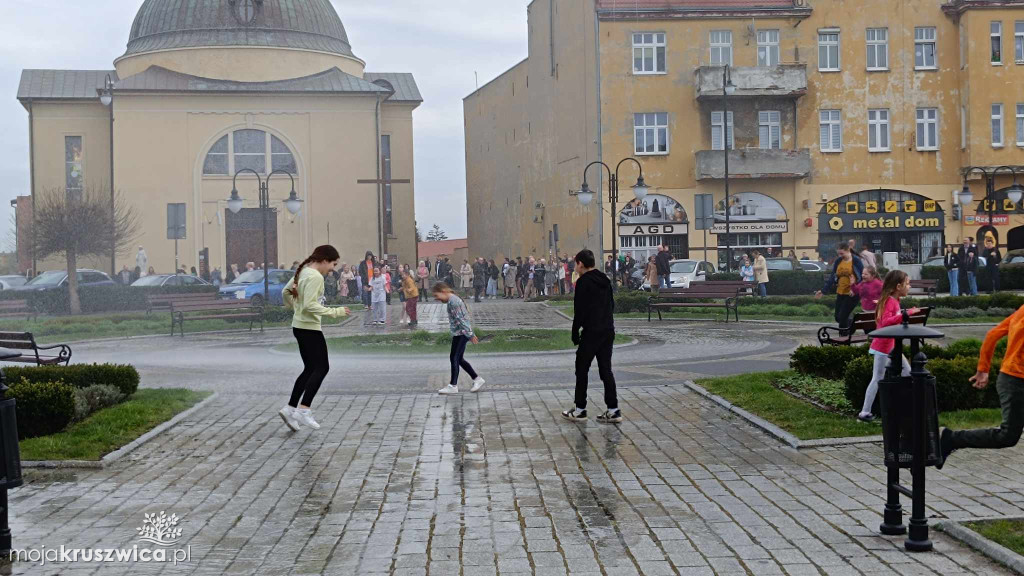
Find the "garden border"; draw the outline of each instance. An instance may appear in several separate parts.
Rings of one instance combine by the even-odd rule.
[[[859,444],[878,443],[882,442],[882,435],[858,437],[825,438],[812,440],[802,440],[778,426],[736,405],[721,397],[711,393],[691,380],[684,380],[683,385],[697,394],[745,420],[750,424],[792,448],[798,450]]]
[[[1003,565],[1020,574],[1024,574],[1024,557],[968,528],[964,524],[968,522],[976,522],[998,520],[1024,520],[1024,517],[1016,516],[1008,517],[984,517],[961,520],[942,520],[934,524],[936,529],[965,544],[998,563]]]
[[[39,468],[48,469],[61,468],[100,469],[105,468],[113,464],[136,449],[177,424],[182,420],[202,408],[218,396],[219,392],[214,392],[206,398],[153,428],[127,444],[105,455],[98,461],[82,460],[48,460],[34,461],[30,460],[21,462],[22,468]]]

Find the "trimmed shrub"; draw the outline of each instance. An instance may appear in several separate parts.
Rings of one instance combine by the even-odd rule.
[[[203,293],[217,292],[217,287],[211,285],[201,286],[133,287],[117,285],[115,286],[91,286],[78,288],[82,312],[87,313],[142,311],[147,309],[147,296],[152,294]],[[41,292],[23,291],[0,291],[0,299],[28,300],[38,313],[51,315],[64,315],[69,313],[67,289]]]
[[[790,363],[791,368],[802,374],[816,376],[832,380],[842,380],[848,364],[854,360],[867,355],[867,346],[805,346],[799,347],[792,353]]]
[[[978,358],[960,357],[950,359],[941,358],[927,362],[927,368],[936,379],[936,386],[938,399],[939,411],[969,410],[986,406],[986,391],[976,390],[968,381],[976,372]],[[990,387],[994,384],[997,374],[992,373]]]
[[[7,396],[16,399],[16,412],[19,440],[56,433],[66,428],[75,415],[75,389],[71,386],[59,381],[32,382],[23,379],[14,381],[7,392]]]
[[[25,380],[31,383],[44,382],[63,382],[75,388],[86,388],[93,385],[101,384],[110,385],[116,388],[125,396],[129,396],[137,390],[140,379],[138,372],[133,366],[127,365],[97,364],[90,365],[83,364],[64,366],[35,366],[27,367],[13,366],[5,368],[4,372],[7,378],[12,381],[18,381]]]
[[[767,287],[767,292],[769,296],[812,295],[818,290],[822,289],[824,282],[824,272],[811,272],[801,270],[797,271],[769,271],[769,281]],[[712,281],[741,280],[739,273],[716,273],[707,278]]]
[[[92,413],[102,409],[119,403],[125,399],[126,397],[119,389],[110,385],[98,384],[82,388],[74,389],[75,401],[75,408],[74,421],[78,421],[82,420]]]
[[[871,355],[867,355],[853,359],[846,367],[843,376],[843,380],[845,384],[845,395],[850,404],[859,410],[863,403],[867,388],[873,375],[873,363],[874,359]],[[875,405],[877,407],[877,398]]]

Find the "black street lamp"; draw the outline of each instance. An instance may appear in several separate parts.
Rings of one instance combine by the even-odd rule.
[[[4,383],[3,373],[0,373],[0,557],[9,558],[12,547],[12,536],[9,524],[9,505],[7,491],[23,484],[17,429],[16,414],[16,399],[5,397],[8,388]],[[21,355],[20,351],[0,347],[0,361],[12,359]]]
[[[1013,175],[1014,180],[1007,192],[1007,196],[1016,206],[1024,196],[1024,187],[1017,182],[1018,168],[1010,166],[1000,166],[990,170],[980,166],[972,166],[964,169],[963,180],[963,188],[959,195],[959,199],[962,206],[967,206],[973,202],[973,194],[967,181],[969,175],[974,172],[979,172],[986,178],[986,196],[983,201],[988,215],[988,226],[994,228],[993,214],[995,203],[995,178],[1000,171],[1007,171]],[[1019,171],[1024,174],[1024,169]]]
[[[618,266],[617,251],[617,235],[618,223],[617,208],[619,185],[618,172],[623,163],[631,161],[637,165],[639,174],[636,184],[631,187],[637,200],[642,200],[647,196],[649,188],[644,181],[641,164],[636,158],[628,157],[618,163],[613,174],[609,166],[601,161],[593,161],[585,167],[583,174],[583,182],[581,188],[578,192],[570,192],[571,195],[577,196],[581,205],[587,206],[594,200],[595,192],[590,189],[586,179],[586,172],[593,165],[602,165],[609,174],[609,188],[608,199],[611,205],[612,235],[612,252],[613,256],[612,275],[613,288],[617,282],[617,270]]]
[[[725,214],[726,220],[726,271],[731,272],[732,257],[731,252],[731,230],[729,197],[730,193],[729,184],[729,159],[730,145],[729,130],[730,124],[728,118],[728,103],[727,96],[735,92],[736,87],[731,80],[730,66],[726,64],[723,68],[723,86],[722,97],[723,106],[722,133],[724,157]]]
[[[268,174],[265,181],[258,172],[250,168],[244,168],[237,171],[233,179],[233,184],[231,195],[227,201],[228,209],[236,215],[243,207],[243,200],[239,195],[236,184],[238,175],[244,172],[250,172],[257,177],[259,192],[259,207],[262,211],[263,239],[263,248],[264,304],[269,301],[268,223],[268,217],[270,210],[269,185],[270,178],[276,174],[283,174],[288,175],[291,181],[291,190],[288,198],[283,201],[289,213],[296,215],[301,209],[302,201],[297,195],[294,186],[294,178],[292,174],[283,170],[275,170]]]
[[[114,93],[114,84],[110,75],[111,74],[107,74],[105,80],[104,87],[100,92],[100,100],[102,104],[110,109],[109,119],[110,127],[110,208],[112,221],[111,252],[111,277],[116,276],[116,235],[113,230],[116,226],[114,172],[114,111],[113,107]]]

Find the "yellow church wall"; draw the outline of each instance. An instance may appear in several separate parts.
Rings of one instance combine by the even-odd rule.
[[[414,135],[411,106],[395,103],[382,106],[381,128],[382,134],[391,135],[392,172],[391,177],[396,180],[405,179],[411,180],[412,184],[392,184],[393,221],[392,232],[388,239],[388,253],[399,255],[400,262],[414,265],[417,257],[417,245],[415,235],[416,220],[413,208],[415,203],[413,191],[415,186],[414,167]],[[362,178],[368,179],[373,177],[372,170],[370,175]]]
[[[158,66],[182,73],[201,77],[246,82],[259,82],[291,79],[316,74],[335,67],[351,75],[362,78],[365,63],[357,58],[328,53],[271,47],[254,48],[253,47],[214,47],[190,48],[151,52],[120,58],[114,62],[119,76],[123,78],[143,72],[151,66]]]

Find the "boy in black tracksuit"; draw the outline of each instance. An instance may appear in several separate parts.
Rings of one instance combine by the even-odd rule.
[[[607,410],[596,418],[600,423],[619,423],[623,419],[618,407],[615,382],[611,367],[612,354],[615,337],[613,317],[614,303],[612,286],[608,276],[595,269],[596,263],[593,253],[589,250],[584,250],[575,256],[576,271],[580,274],[575,289],[572,340],[578,346],[575,366],[576,378],[575,407],[561,413],[568,420],[586,420],[588,377],[591,364],[596,356],[600,377],[604,385]]]

